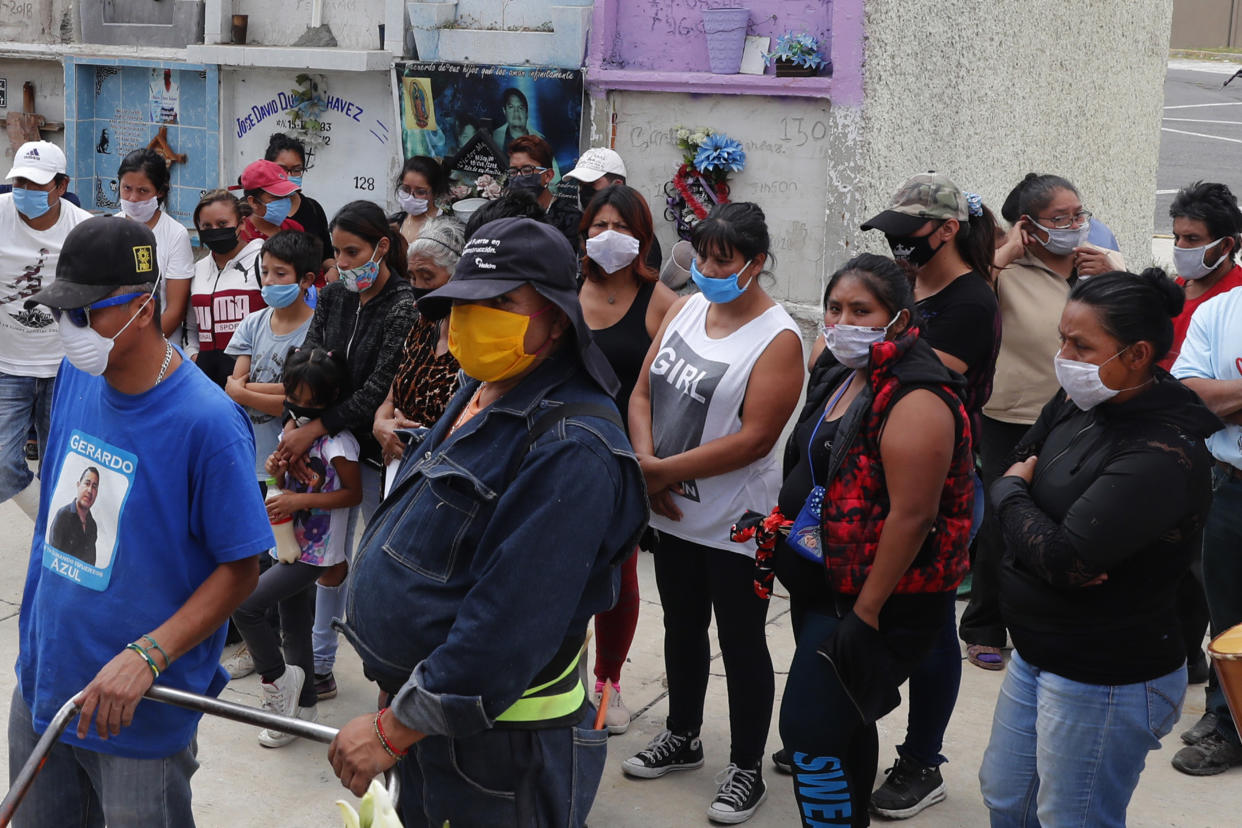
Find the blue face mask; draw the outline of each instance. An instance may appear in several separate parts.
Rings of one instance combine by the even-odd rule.
[[[270,285],[262,285],[261,292],[262,298],[267,305],[274,308],[283,308],[289,306],[298,299],[301,289],[297,283],[292,284]]]
[[[301,188],[303,180],[303,176],[292,176],[288,176],[289,181]]]
[[[12,191],[13,199],[17,210],[25,217],[32,220],[39,218],[49,211],[48,195],[46,191],[14,187]]]
[[[751,261],[747,261],[740,271],[724,278],[715,278],[707,277],[697,268],[697,259],[692,259],[691,266],[691,278],[709,302],[717,304],[727,304],[739,298],[750,285],[749,281],[746,288],[738,288],[738,277],[750,266]]]
[[[266,203],[265,208],[266,212],[261,218],[274,225],[279,227],[289,215],[291,210],[291,200],[288,196]]]

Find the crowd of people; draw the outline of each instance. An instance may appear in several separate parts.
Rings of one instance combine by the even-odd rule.
[[[9,712],[10,775],[17,773],[62,702],[78,693],[82,716],[56,745],[17,817],[25,825],[192,825],[190,779],[196,768],[193,712],[138,702],[154,682],[214,695],[228,679],[257,672],[265,710],[313,722],[335,693],[339,635],[356,649],[380,702],[342,727],[327,757],[342,784],[360,796],[376,774],[396,767],[404,825],[584,825],[601,780],[608,737],[631,725],[621,683],[640,614],[638,556],[651,553],[662,612],[668,714],[662,731],[619,769],[639,781],[706,766],[703,729],[714,618],[727,683],[730,745],[705,816],[723,825],[748,821],[767,799],[807,827],[908,818],[946,798],[941,769],[964,664],[1006,672],[978,779],[993,825],[1122,825],[1148,754],[1178,722],[1189,683],[1206,683],[1206,711],[1171,761],[1183,774],[1212,775],[1242,764],[1242,743],[1202,641],[1241,622],[1242,390],[1236,344],[1242,325],[1242,210],[1225,184],[1197,182],[1180,190],[1171,207],[1176,279],[1157,268],[1129,273],[1113,236],[1066,177],[1032,173],[1016,184],[997,214],[942,173],[915,174],[861,230],[881,232],[892,255],[857,254],[829,276],[808,357],[799,325],[769,292],[777,262],[761,205],[723,202],[693,227],[690,284],[677,293],[663,282],[652,212],[613,149],[590,148],[562,178],[540,135],[501,127],[509,162],[507,191],[463,219],[452,212],[448,171],[435,157],[406,158],[393,185],[398,213],[353,200],[331,216],[303,190],[306,148],[280,133],[230,188],[205,192],[192,214],[201,252],[164,208],[170,176],[161,156],[139,149],[120,163],[120,214],[95,218],[69,202],[65,154],[47,141],[21,147],[0,200],[0,453],[0,500],[22,496],[34,479],[24,451],[29,434],[38,440],[40,495],[20,620],[18,683]],[[789,596],[795,648],[778,711],[766,620],[776,580]],[[877,721],[894,710],[908,681],[906,732],[880,785]],[[780,794],[763,773],[774,712],[781,742],[770,766],[792,778]],[[257,741],[277,749],[296,737],[269,727]]]

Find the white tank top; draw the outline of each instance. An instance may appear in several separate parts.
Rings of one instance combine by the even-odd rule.
[[[673,456],[740,430],[742,407],[752,369],[762,353],[782,330],[798,331],[792,318],[778,303],[725,338],[713,339],[706,334],[706,316],[710,303],[699,293],[692,297],[667,327],[649,373],[654,448],[657,457]],[[707,546],[754,557],[754,543],[735,543],[729,539],[729,528],[749,509],[766,515],[776,503],[781,483],[780,448],[776,443],[764,458],[739,469],[717,476],[682,482],[683,495],[672,495],[683,516],[678,522],[653,514],[650,525],[660,531]]]

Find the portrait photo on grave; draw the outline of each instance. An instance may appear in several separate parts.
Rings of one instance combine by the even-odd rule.
[[[550,186],[554,188],[560,179],[560,171],[571,169],[578,156],[582,116],[583,76],[581,71],[537,66],[513,66],[427,62],[397,63],[396,72],[400,99],[404,156],[424,155],[461,161],[468,167],[479,167],[494,150],[500,153],[496,166],[507,168],[506,148],[512,140],[528,134],[544,138],[552,147],[556,174]],[[491,142],[472,141],[478,133],[487,135]],[[462,170],[468,175],[482,174],[484,169]]]

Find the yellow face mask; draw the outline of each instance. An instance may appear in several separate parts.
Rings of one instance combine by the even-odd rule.
[[[551,302],[538,312],[529,316],[478,304],[454,305],[449,316],[448,349],[468,376],[486,382],[498,382],[523,373],[538,356],[538,352],[529,355],[524,349],[524,339],[531,319],[544,313],[555,305]]]

